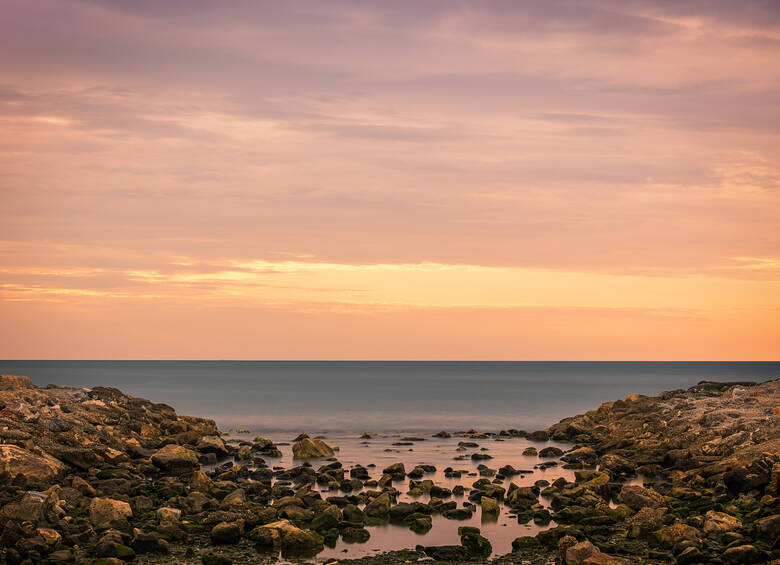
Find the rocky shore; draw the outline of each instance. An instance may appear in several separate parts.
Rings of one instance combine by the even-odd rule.
[[[519,438],[570,443],[570,449],[528,447],[523,455],[539,457],[540,467],[574,469],[574,479],[539,480],[531,486],[517,486],[512,478],[530,472],[507,465],[491,470],[489,456],[476,450],[469,458],[481,463],[477,480],[454,468],[444,470],[445,477],[463,480],[451,489],[433,481],[429,464],[407,469],[401,462],[378,469],[368,464],[343,467],[334,446],[302,434],[291,445],[297,463],[290,467],[274,465],[281,447],[260,436],[249,441],[227,442],[212,420],[177,415],[173,408],[102,387],[84,389],[33,386],[27,377],[0,375],[0,563],[71,563],[117,565],[127,562],[219,565],[307,560],[335,563],[315,556],[338,540],[360,544],[370,538],[372,527],[390,522],[422,534],[431,529],[433,517],[455,520],[477,513],[508,513],[519,522],[547,526],[536,535],[515,538],[512,553],[491,559],[492,546],[478,527],[460,527],[460,545],[423,545],[370,557],[338,560],[339,565],[412,563],[425,560],[447,563],[540,564],[707,563],[719,564],[780,563],[780,380],[763,383],[702,383],[690,389],[665,392],[656,397],[631,396],[533,433],[511,430],[498,433],[441,432],[438,439],[459,434],[467,445],[474,438]],[[404,480],[416,502],[399,502],[399,481]],[[407,445],[424,438],[404,438]]]

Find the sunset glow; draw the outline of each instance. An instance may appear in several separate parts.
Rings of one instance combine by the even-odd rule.
[[[9,0],[0,19],[0,149],[0,354],[3,358],[302,359],[511,359],[776,360],[780,349],[780,11],[774,2],[677,2],[592,0],[560,9],[556,2],[200,2]]]

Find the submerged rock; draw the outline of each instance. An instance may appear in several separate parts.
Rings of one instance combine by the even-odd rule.
[[[294,458],[299,459],[319,458],[324,457],[330,457],[334,455],[333,449],[320,439],[304,437],[294,443],[292,447]]]

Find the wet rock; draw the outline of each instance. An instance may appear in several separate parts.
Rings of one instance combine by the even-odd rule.
[[[332,457],[334,453],[333,449],[324,442],[323,440],[315,438],[303,437],[303,438],[295,442],[292,447],[294,459],[306,459],[313,458]]]
[[[559,457],[563,455],[563,451],[560,448],[552,446],[547,447],[543,448],[538,452],[539,457],[548,458],[555,457]]]
[[[241,540],[242,534],[242,528],[240,524],[236,522],[220,522],[213,527],[210,533],[211,542],[217,545],[229,545],[236,544]]]
[[[630,536],[636,538],[643,537],[650,533],[655,532],[663,526],[664,522],[663,516],[659,510],[649,506],[644,506],[637,513],[628,520],[630,528]]]
[[[151,458],[153,464],[161,470],[172,473],[185,473],[193,470],[199,467],[199,461],[196,453],[179,445],[172,444],[168,444],[155,452]]]
[[[480,501],[481,508],[483,513],[488,514],[499,514],[500,510],[498,503],[498,501],[494,498],[483,496]]]
[[[265,525],[259,526],[252,531],[250,538],[255,539],[260,546],[278,546],[283,550],[287,550],[304,553],[311,552],[315,552],[321,549],[323,544],[323,538],[315,532],[299,528],[289,521],[285,520],[281,520]]]
[[[168,546],[166,542],[160,539],[154,534],[135,529],[133,533],[133,538],[130,543],[130,546],[136,554],[157,553],[168,553]]]
[[[742,522],[740,519],[725,513],[711,510],[706,513],[703,531],[706,534],[720,534],[727,532],[738,530],[742,528]]]
[[[2,511],[2,515],[10,519],[26,521],[34,521],[38,522],[43,521],[50,507],[49,501],[47,495],[43,493],[35,491],[27,491],[18,503],[10,503],[4,506]]]
[[[700,540],[699,530],[689,525],[681,523],[677,523],[662,528],[653,534],[653,538],[656,543],[662,547],[667,548],[671,548],[682,542],[692,542],[698,544]]]
[[[129,518],[134,514],[129,503],[122,501],[109,498],[104,498],[96,497],[90,502],[89,509],[90,520],[95,526],[102,527],[108,526],[114,521]]]
[[[772,541],[780,539],[780,514],[775,514],[756,520],[755,525],[756,530],[759,535]]]
[[[370,538],[370,533],[366,528],[352,527],[346,527],[341,531],[342,538],[345,543],[366,543]]]
[[[26,481],[35,484],[48,484],[56,481],[67,467],[59,460],[43,452],[35,453],[14,445],[0,444],[0,474],[6,475],[12,479],[22,474]]]
[[[656,491],[636,485],[624,485],[621,490],[619,496],[619,500],[634,510],[638,510],[646,506],[657,508],[665,505],[665,501],[662,495]]]
[[[589,541],[582,541],[566,549],[564,561],[565,565],[628,565],[630,562],[624,559],[607,555],[603,553]]]
[[[757,549],[755,546],[747,544],[728,548],[723,552],[722,557],[724,563],[736,565],[747,565],[761,563],[766,563],[768,556],[767,552]]]
[[[478,528],[470,527],[462,527],[457,530],[461,538],[461,544],[471,556],[487,558],[492,554],[492,545],[486,538],[482,536]]]
[[[394,463],[383,469],[383,475],[388,475],[392,477],[402,479],[405,475],[405,468],[404,464],[399,462],[400,463]]]
[[[168,507],[162,507],[157,509],[156,514],[157,518],[159,522],[167,522],[178,523],[181,518],[181,510],[179,509]]]
[[[198,442],[196,448],[199,452],[206,453],[213,453],[219,456],[225,456],[229,454],[229,451],[226,447],[222,439],[218,436],[202,436]]]
[[[522,455],[527,456],[536,456],[539,454],[536,448],[534,447],[527,447],[522,453]]]
[[[448,432],[443,430],[433,435],[435,436],[432,437],[443,438],[450,438],[453,436]]]
[[[767,485],[770,481],[774,461],[769,458],[759,458],[738,464],[725,473],[723,480],[729,490],[736,493],[745,492]]]
[[[561,458],[571,465],[590,466],[594,466],[598,461],[598,455],[593,448],[585,446],[586,447],[581,447],[565,453]]]
[[[469,561],[470,555],[466,548],[461,545],[450,545],[448,546],[435,546],[425,547],[419,546],[417,547],[428,556],[437,561],[454,562]]]
[[[364,511],[367,517],[388,517],[391,503],[389,494],[385,492],[375,498],[368,504],[366,506]]]

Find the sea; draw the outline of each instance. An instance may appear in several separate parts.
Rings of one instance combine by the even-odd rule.
[[[358,464],[369,467],[373,478],[380,478],[383,467],[401,461],[409,471],[418,464],[434,465],[437,471],[423,477],[449,489],[459,483],[467,488],[484,473],[508,464],[525,472],[510,479],[519,486],[530,486],[539,481],[574,480],[573,471],[559,467],[538,467],[545,460],[522,453],[526,448],[552,446],[568,449],[567,445],[554,442],[533,442],[523,438],[487,438],[474,441],[476,447],[463,448],[461,437],[433,438],[439,430],[494,432],[511,429],[532,431],[544,428],[562,419],[597,407],[602,403],[637,393],[655,395],[663,391],[688,388],[703,380],[732,381],[761,381],[780,378],[780,362],[538,362],[230,361],[0,361],[0,373],[28,375],[36,385],[56,384],[77,387],[110,386],[130,394],[171,405],[180,413],[215,419],[228,442],[239,442],[261,435],[278,443],[283,455],[266,463],[284,469],[301,463],[292,459],[291,442],[301,431],[321,438],[339,451],[335,454],[346,469]],[[436,545],[459,544],[458,526],[476,526],[491,542],[494,556],[510,553],[512,540],[554,526],[555,522],[521,521],[504,506],[498,515],[483,514],[478,507],[471,518],[460,522],[435,514],[431,531],[418,535],[402,525],[390,524],[369,527],[370,539],[364,543],[346,543],[341,539],[307,561],[316,564],[339,558],[357,558],[391,550]],[[407,478],[392,485],[401,492],[397,502],[429,499],[410,497]],[[446,478],[443,471],[448,467],[463,471],[462,479]],[[471,460],[473,452],[491,455],[489,460]],[[324,497],[345,493],[322,491]],[[453,497],[461,507],[466,497]],[[311,461],[315,468],[325,462]],[[632,480],[641,484],[642,476]]]

